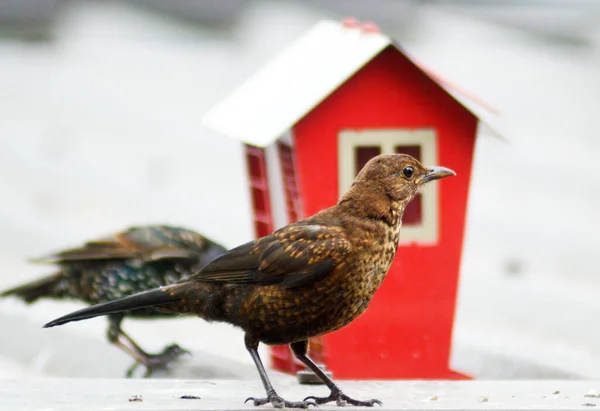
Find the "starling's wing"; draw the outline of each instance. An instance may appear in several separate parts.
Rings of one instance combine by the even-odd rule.
[[[258,285],[279,284],[289,288],[306,284],[316,280],[329,272],[344,259],[351,247],[341,228],[318,225],[292,225],[283,228],[270,235],[235,248],[214,260],[193,276],[194,280],[213,282],[220,282],[236,284],[254,284]]]
[[[188,242],[197,247],[202,246],[199,242],[203,237],[193,231],[164,226],[144,226],[140,227],[133,227],[125,231],[117,233],[111,236],[98,239],[87,242],[82,247],[65,250],[42,258],[31,260],[38,263],[61,263],[136,258],[140,258],[146,261],[153,261],[163,259],[184,259],[195,258],[197,251],[193,248],[189,247]]]

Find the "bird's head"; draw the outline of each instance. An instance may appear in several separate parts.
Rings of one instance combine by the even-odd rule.
[[[411,156],[403,154],[378,155],[369,161],[358,174],[351,188],[344,198],[352,198],[361,202],[366,209],[373,208],[382,210],[399,207],[403,209],[423,185],[429,182],[450,176],[454,176],[455,172],[445,167],[433,166],[425,166]]]
[[[394,201],[410,200],[423,185],[431,181],[455,175],[455,172],[447,168],[437,166],[429,167],[422,165],[417,159],[405,154],[393,154],[389,155],[380,155],[373,158],[365,165],[356,178],[357,182],[361,180],[371,186],[377,187],[378,191],[383,190],[388,197]]]

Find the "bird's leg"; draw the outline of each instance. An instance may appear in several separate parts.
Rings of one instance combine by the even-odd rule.
[[[258,341],[247,334],[245,335],[245,344],[256,366],[267,395],[267,398],[257,398],[251,397],[247,398],[245,402],[252,401],[255,406],[263,405],[270,402],[275,408],[301,408],[306,409],[310,405],[315,405],[313,402],[307,401],[290,402],[285,400],[276,393],[269,379],[258,353]]]
[[[290,344],[291,349],[298,360],[299,360],[321,379],[331,391],[329,397],[322,397],[310,396],[303,399],[306,401],[310,399],[314,400],[316,404],[324,404],[335,400],[338,406],[342,406],[349,404],[356,406],[366,406],[371,407],[375,404],[382,405],[381,401],[374,399],[366,401],[361,401],[353,399],[344,394],[341,390],[307,355],[308,349],[308,341],[306,340],[295,342]]]
[[[162,352],[158,354],[148,354],[137,345],[125,332],[121,330],[121,335],[131,346],[132,350],[135,354],[134,357],[137,361],[128,370],[127,377],[131,377],[136,368],[142,363],[146,368],[146,372],[144,374],[144,378],[151,376],[154,371],[166,369],[180,357],[186,354],[191,354],[189,351],[182,348],[176,344],[172,344],[164,348]]]
[[[109,342],[115,345],[130,356],[134,358],[135,360],[134,364],[129,368],[126,374],[128,378],[132,377],[134,371],[140,364],[144,364],[145,359],[147,354],[136,345],[131,346],[125,343],[121,340],[122,331],[120,327],[123,317],[122,315],[118,316],[109,316],[109,327],[107,331],[107,338]]]
[[[165,369],[182,355],[189,354],[189,351],[183,349],[175,344],[168,346],[160,354],[148,354],[132,339],[121,329],[120,325],[123,319],[123,315],[109,317],[110,324],[107,334],[109,341],[114,344],[135,359],[136,362],[128,369],[126,376],[130,378],[139,365],[143,365],[146,369],[144,376],[145,378],[151,376],[154,371]]]

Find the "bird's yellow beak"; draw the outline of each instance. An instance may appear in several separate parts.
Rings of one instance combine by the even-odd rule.
[[[428,182],[440,179],[447,177],[457,175],[454,171],[448,168],[437,166],[428,167],[428,172],[420,177],[418,181],[419,184],[424,184]]]

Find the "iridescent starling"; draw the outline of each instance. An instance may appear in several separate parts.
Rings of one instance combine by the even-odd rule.
[[[377,156],[369,161],[359,174],[349,190],[336,205],[301,221],[286,226],[267,236],[242,245],[217,258],[193,275],[172,285],[145,292],[119,300],[83,309],[52,321],[44,326],[49,327],[73,321],[140,308],[151,307],[170,312],[194,314],[205,320],[227,322],[239,327],[245,332],[245,344],[257,368],[267,394],[266,398],[248,398],[256,405],[270,403],[277,408],[286,407],[306,408],[310,404],[320,404],[335,401],[341,405],[371,406],[381,403],[377,400],[358,401],[349,397],[307,356],[308,339],[334,331],[350,323],[366,310],[372,297],[383,281],[397,250],[402,215],[406,206],[421,186],[430,181],[453,175],[451,170],[440,167],[425,167],[411,156],[395,154]],[[257,349],[260,342],[267,344],[289,344],[297,359],[317,375],[331,391],[328,397],[308,397],[303,401],[289,402],[279,396],[271,384],[260,359]]]
[[[43,258],[31,260],[40,263],[56,264],[58,268],[54,274],[2,292],[0,296],[16,296],[30,304],[40,298],[65,299],[74,299],[93,304],[106,302],[144,291],[171,284],[195,272],[226,251],[224,247],[191,230],[175,227],[160,225],[135,227],[108,237],[87,242],[82,247],[63,251]],[[159,354],[148,354],[135,343],[120,327],[124,317],[151,318],[167,317],[176,315],[158,311],[150,307],[109,314],[108,340],[132,356],[136,361],[126,375],[131,376],[138,365],[145,365],[147,377],[154,371],[165,367],[186,352],[175,344],[168,346]]]

